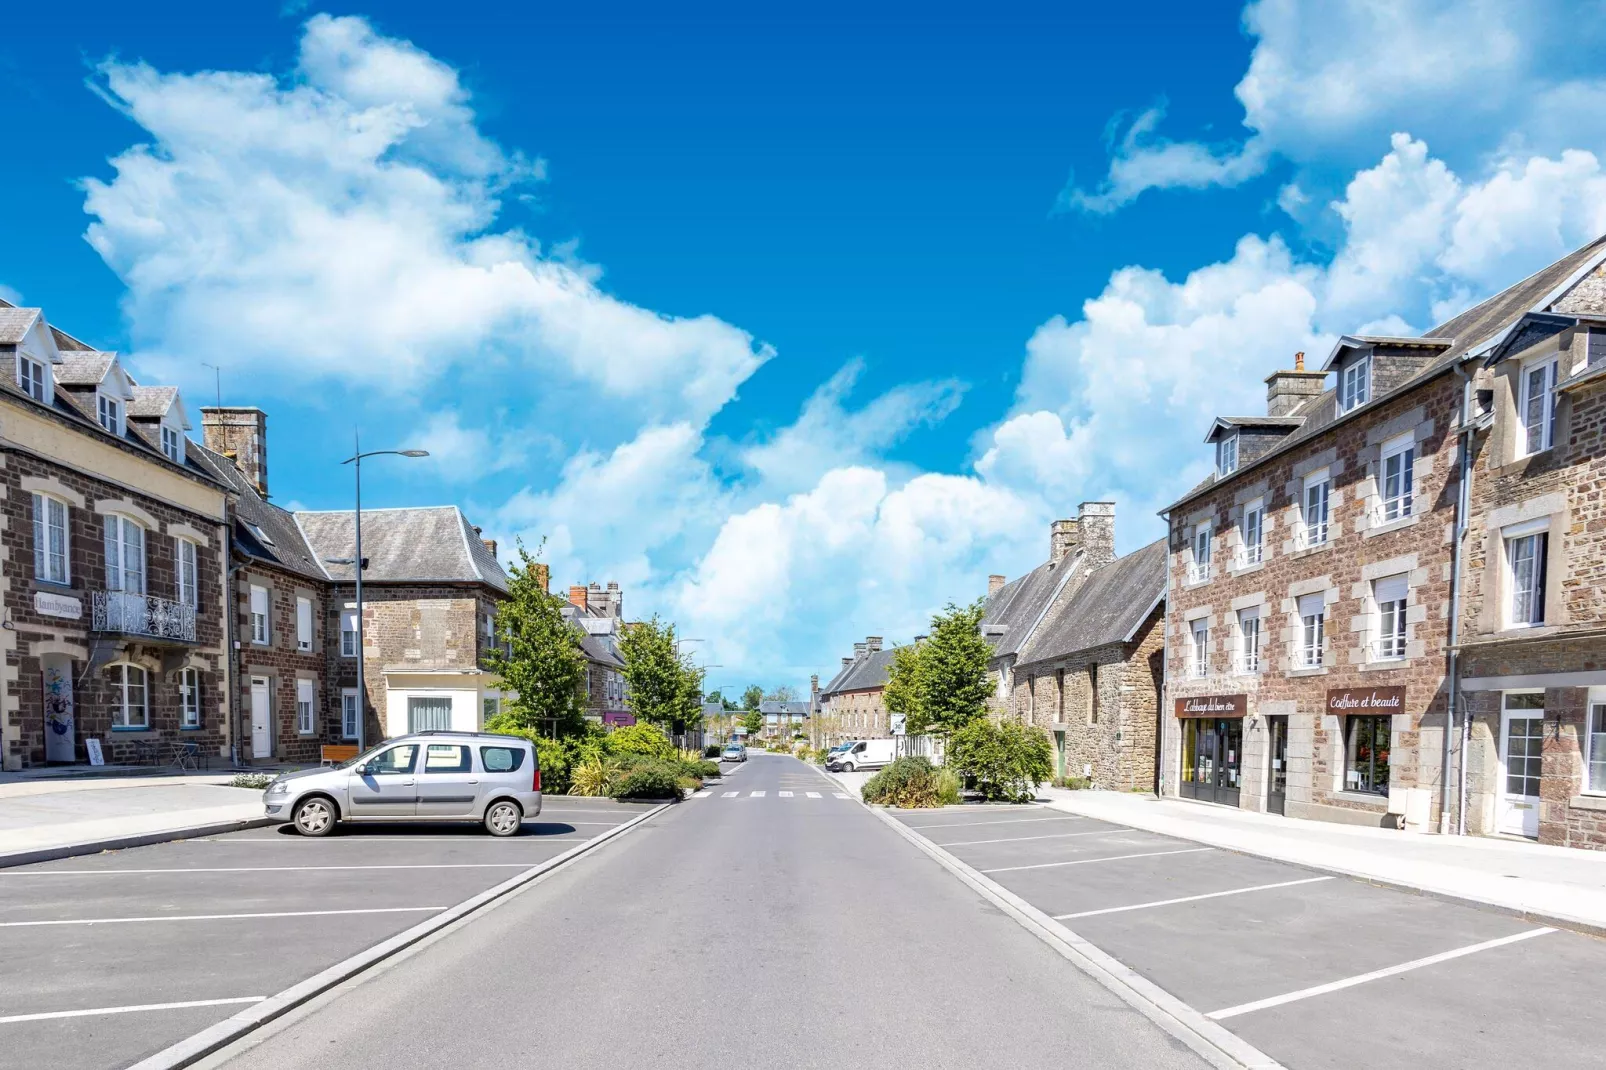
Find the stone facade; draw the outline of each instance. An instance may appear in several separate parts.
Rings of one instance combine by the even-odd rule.
[[[242,757],[283,762],[318,762],[322,744],[342,742],[338,703],[331,705],[329,688],[331,650],[328,640],[327,587],[295,573],[254,560],[243,563],[236,575],[239,703],[242,714]],[[253,629],[252,588],[267,592],[267,632],[260,642]],[[303,680],[312,686],[313,708],[310,724],[298,708],[307,691]],[[308,604],[305,619],[297,604],[301,599]],[[310,637],[301,635],[303,623],[310,627]],[[265,698],[266,710],[256,708]]]

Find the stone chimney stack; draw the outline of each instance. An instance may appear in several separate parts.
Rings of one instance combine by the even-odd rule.
[[[818,674],[812,674],[810,678],[811,682],[810,695],[810,714],[812,715],[818,711],[820,707],[820,683]]]
[[[1051,529],[1050,563],[1057,564],[1074,552],[1081,542],[1077,519],[1062,519],[1052,522]]]
[[[622,596],[619,585],[616,581],[611,581],[606,584],[610,616],[617,618],[622,618]]]
[[[988,598],[995,595],[1006,585],[1006,576],[998,574],[993,574],[988,576]]]
[[[266,446],[266,412],[256,407],[203,407],[201,411],[203,423],[203,442],[207,448],[230,459],[264,499],[268,497]]]
[[[1294,369],[1275,372],[1266,378],[1267,388],[1267,415],[1274,417],[1287,416],[1322,393],[1325,385],[1326,373],[1319,371],[1306,371],[1304,363],[1304,352],[1295,354]]]
[[[583,585],[570,585],[568,599],[570,603],[585,612],[588,608],[588,588]]]
[[[1078,527],[1088,568],[1096,568],[1113,561],[1115,557],[1114,542],[1115,506],[1113,502],[1084,502],[1079,505]]]
[[[866,655],[867,649],[865,642],[856,642],[854,645],[854,655],[853,660],[856,661],[862,658]]]
[[[883,647],[883,637],[870,636],[865,640],[865,645],[867,652],[873,653],[881,651]]]
[[[852,657],[845,656],[841,658],[841,666],[844,670],[853,664],[855,659]]]

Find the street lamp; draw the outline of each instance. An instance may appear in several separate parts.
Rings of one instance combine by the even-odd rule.
[[[428,451],[420,449],[361,451],[358,436],[354,431],[354,455],[340,463],[353,465],[355,477],[355,505],[354,514],[355,554],[353,558],[325,559],[330,564],[349,564],[354,566],[356,611],[356,651],[357,673],[356,687],[358,704],[357,733],[357,746],[359,754],[364,750],[366,719],[366,696],[364,676],[364,637],[362,576],[364,565],[361,536],[361,492],[360,477],[361,459],[382,455],[394,455],[411,458],[429,457]]]

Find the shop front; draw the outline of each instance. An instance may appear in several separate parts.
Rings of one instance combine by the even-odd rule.
[[[1181,726],[1181,775],[1179,779],[1179,794],[1185,798],[1239,807],[1242,788],[1243,722],[1247,708],[1247,694],[1229,695],[1201,696],[1176,700],[1176,716]]]

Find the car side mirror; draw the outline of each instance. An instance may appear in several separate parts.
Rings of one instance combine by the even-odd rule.
[[[366,763],[356,766],[355,773],[360,776],[369,776],[369,767]]]

